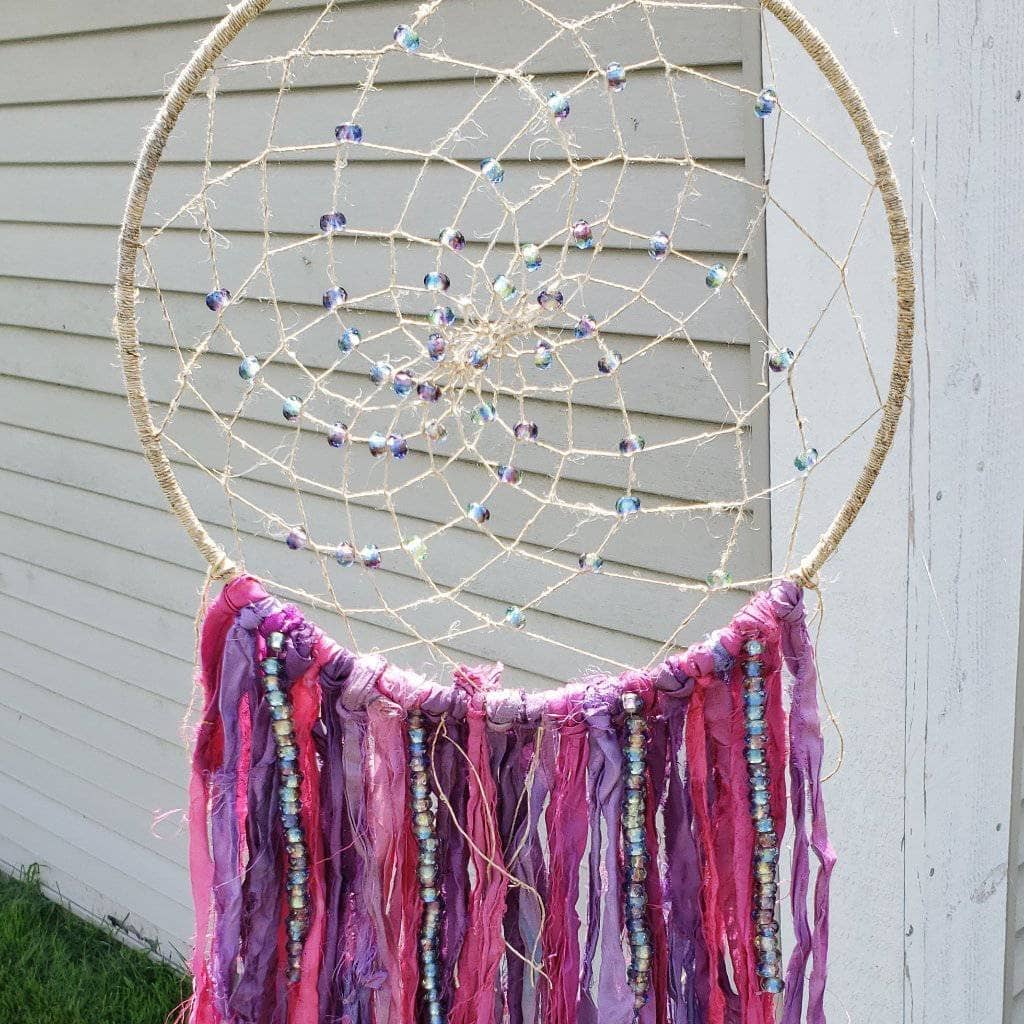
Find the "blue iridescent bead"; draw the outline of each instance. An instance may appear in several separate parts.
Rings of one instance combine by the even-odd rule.
[[[547,94],[546,101],[548,108],[553,115],[556,121],[562,121],[566,119],[570,112],[570,106],[568,98],[561,93],[556,91],[552,91]]]
[[[287,830],[286,838],[288,843],[293,845],[304,844],[304,834],[301,828],[294,827]]]
[[[513,427],[513,434],[516,440],[525,442],[536,441],[539,435],[539,429],[537,423],[530,421],[520,421]]]
[[[668,254],[670,247],[670,239],[666,232],[658,231],[649,239],[648,248],[648,252],[653,261],[660,262],[664,261]]]
[[[622,359],[621,354],[617,351],[611,350],[608,351],[598,359],[597,366],[598,371],[603,374],[610,374],[616,371],[621,365]]]
[[[754,656],[763,653],[764,648],[762,643],[757,640],[753,639],[745,642],[744,647],[744,652],[749,655]]]
[[[338,211],[334,211],[323,214],[320,219],[319,224],[321,232],[328,234],[338,233],[345,229],[347,221],[345,215]]]
[[[247,381],[253,380],[259,372],[261,367],[259,360],[253,356],[249,356],[242,359],[239,365],[238,372],[241,379]]]
[[[723,568],[718,568],[709,573],[706,579],[707,586],[712,589],[722,589],[730,587],[733,582],[732,574]]]
[[[515,287],[505,274],[497,276],[492,283],[492,288],[495,294],[504,302],[512,301],[516,298],[518,293]]]
[[[644,450],[645,446],[645,440],[643,436],[632,434],[626,436],[619,442],[618,449],[621,455],[630,455]]]
[[[492,403],[484,402],[473,409],[470,415],[472,422],[478,425],[486,424],[495,420],[497,415],[495,406]]]
[[[626,74],[625,70],[621,64],[617,62],[608,63],[605,74],[608,89],[613,92],[622,92],[625,86],[626,78]]]
[[[708,287],[714,289],[720,288],[725,282],[728,276],[728,272],[725,266],[720,263],[716,263],[708,269],[705,280]]]
[[[445,227],[439,234],[439,242],[454,251],[458,252],[465,248],[466,242],[464,235],[459,231],[451,227]]]
[[[373,457],[378,457],[384,454],[387,449],[387,441],[384,435],[379,431],[375,431],[368,437],[367,442],[370,453]]]
[[[488,180],[497,185],[503,182],[505,172],[500,162],[496,159],[492,157],[487,157],[480,161],[480,171]]]
[[[564,296],[562,292],[558,290],[550,290],[544,289],[537,296],[537,303],[544,309],[548,311],[556,311],[561,310],[564,304]]]
[[[376,545],[369,544],[360,549],[359,554],[360,561],[364,567],[374,569],[380,567],[382,560],[380,551]]]
[[[428,319],[433,326],[438,327],[449,326],[455,322],[456,317],[454,312],[451,307],[439,306],[432,309],[428,315]]]
[[[288,421],[294,421],[300,417],[302,406],[302,400],[296,396],[290,396],[283,401],[282,408],[282,415]]]
[[[751,803],[755,806],[763,806],[770,803],[770,795],[767,790],[760,790],[752,792],[751,796]]]
[[[439,443],[444,441],[447,437],[447,430],[443,424],[437,420],[428,420],[424,426],[424,434],[431,441]]]
[[[467,517],[480,525],[488,521],[490,517],[490,512],[488,508],[480,503],[472,502],[467,505],[466,511]]]
[[[774,89],[769,87],[762,90],[755,99],[754,110],[757,117],[761,119],[766,119],[775,111],[778,100],[778,96]]]
[[[428,336],[426,346],[428,355],[431,360],[435,362],[440,362],[445,358],[447,347],[447,342],[441,334],[437,333],[433,333]]]
[[[745,748],[745,759],[748,764],[762,764],[765,760],[764,751],[762,750],[750,748]]]
[[[589,249],[593,247],[594,243],[593,235],[591,227],[587,221],[582,219],[573,223],[571,227],[571,236],[574,244],[578,249],[583,250]]]
[[[335,136],[338,141],[358,143],[362,141],[363,137],[363,131],[360,125],[355,123],[342,123],[335,128]]]
[[[387,447],[392,456],[396,459],[402,459],[408,454],[408,446],[403,434],[388,434],[386,441]]]
[[[529,271],[535,271],[542,266],[541,250],[536,244],[528,243],[521,247],[521,253],[525,268]]]
[[[640,499],[637,496],[628,495],[620,497],[616,502],[615,509],[617,515],[624,519],[629,517],[639,512],[641,505]]]
[[[230,303],[231,297],[231,293],[226,289],[221,288],[210,292],[206,296],[205,301],[208,308],[214,312],[220,312]]]
[[[818,459],[818,451],[814,448],[808,448],[795,457],[794,461],[794,465],[797,470],[802,473],[807,473],[814,466]]]
[[[770,818],[765,818],[755,823],[755,827],[756,831],[763,834],[773,832],[774,830],[774,821]]]
[[[388,362],[377,362],[372,365],[369,372],[369,378],[372,383],[379,386],[390,380],[394,372],[393,367]]]
[[[767,727],[765,721],[758,721],[756,722],[747,722],[745,728],[745,733],[747,737],[754,737],[764,735]]]
[[[437,402],[440,398],[442,394],[442,390],[438,385],[428,382],[422,382],[416,387],[417,395],[423,402],[430,403]]]
[[[357,348],[361,342],[361,333],[356,327],[350,327],[345,329],[339,337],[338,342],[338,348],[343,354],[347,354]]]
[[[783,372],[789,368],[793,363],[795,356],[793,349],[776,349],[769,352],[767,362],[771,371],[778,373]]]
[[[343,423],[339,422],[334,424],[327,436],[328,444],[332,447],[337,448],[341,447],[347,442],[349,437],[347,425]]]
[[[275,676],[279,674],[280,664],[278,660],[274,658],[266,658],[261,663],[261,669],[264,674],[267,675]]]
[[[750,660],[745,663],[744,668],[744,672],[747,677],[754,678],[760,677],[763,672],[763,666],[760,661]]]
[[[583,572],[600,573],[604,565],[604,560],[599,554],[593,553],[585,553],[580,555],[578,561],[579,567]]]
[[[496,470],[498,478],[501,482],[516,486],[521,482],[521,476],[520,472],[516,467],[509,465],[497,465]]]
[[[442,272],[437,271],[433,271],[427,273],[424,277],[424,287],[430,291],[445,292],[450,288],[450,280],[448,276]]]
[[[396,43],[407,52],[414,53],[419,49],[421,42],[420,38],[417,32],[409,26],[404,24],[400,24],[394,30],[393,37]]]
[[[338,565],[346,568],[350,567],[355,563],[356,557],[356,553],[354,547],[350,544],[346,542],[341,542],[337,547],[335,553],[335,559]]]
[[[761,991],[772,994],[777,994],[782,992],[784,988],[784,984],[782,978],[766,978],[760,980],[760,985]]]
[[[524,627],[526,622],[526,617],[525,613],[521,608],[512,606],[506,609],[504,620],[505,624],[513,628],[519,629]]]
[[[490,356],[490,351],[484,347],[473,347],[466,353],[466,361],[469,366],[477,370],[486,368],[489,362]]]
[[[274,690],[267,693],[266,697],[268,702],[272,707],[277,706],[282,706],[285,702],[286,699],[284,693],[279,690]]]
[[[414,379],[408,371],[402,370],[395,374],[392,381],[392,387],[396,395],[400,397],[404,397],[411,393],[415,385]]]
[[[588,313],[578,320],[574,328],[574,334],[575,338],[581,340],[590,337],[596,333],[598,328],[597,322],[595,318]]]
[[[323,307],[328,310],[334,310],[338,308],[347,301],[347,293],[345,289],[339,286],[332,286],[325,291],[322,298]]]

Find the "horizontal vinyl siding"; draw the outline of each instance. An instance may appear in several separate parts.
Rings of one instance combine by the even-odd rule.
[[[171,957],[186,949],[191,930],[184,829],[186,763],[180,727],[190,700],[196,612],[205,569],[169,513],[133,434],[111,335],[113,259],[123,202],[140,141],[165,87],[224,6],[216,0],[132,4],[10,1],[0,31],[0,630],[8,652],[0,676],[0,864],[42,863],[49,886],[87,913],[124,921],[127,938],[152,937]],[[687,324],[700,357],[684,340],[663,342],[648,357],[645,376],[622,378],[631,423],[649,442],[718,427],[734,408],[750,408],[761,396],[749,313],[726,294]],[[747,101],[696,76],[680,83],[692,153],[711,169],[695,174],[685,229],[687,250],[702,261],[729,260],[741,249],[757,210],[754,193],[733,181],[760,158]],[[640,606],[598,577],[588,589],[558,592],[530,615],[533,629],[627,662],[644,663],[683,617],[677,598]],[[462,67],[389,58],[363,120],[385,133],[402,112],[404,146],[426,146],[486,83]],[[698,580],[716,563],[727,522],[652,518],[641,546],[616,538],[604,553],[609,565]],[[739,494],[732,437],[708,442],[672,460],[652,458],[641,467],[637,490],[646,506]],[[738,15],[713,8],[687,12],[686,30],[672,33],[672,58],[721,81],[750,83],[759,45]],[[193,222],[184,216],[159,240],[159,276],[164,299],[185,349],[211,327],[202,301],[211,273]],[[210,177],[251,156],[278,90],[263,66],[222,75]],[[278,146],[308,141],[348,106],[355,80],[345,63],[316,58],[298,69],[282,110]],[[310,195],[323,196],[335,150],[326,146],[276,160],[270,179],[274,246],[309,235]],[[157,227],[195,190],[202,168],[207,100],[199,94],[188,104],[156,179],[145,223]],[[226,280],[253,265],[262,245],[258,174],[244,171],[213,191],[217,226],[231,246],[218,252],[219,275]],[[547,688],[566,676],[559,650],[525,652],[514,633],[473,632],[449,648],[466,661],[502,659],[516,685]],[[384,224],[387,193],[413,187],[419,166],[402,155],[354,151],[345,181],[362,221]],[[531,44],[537,24],[491,3],[450,5],[481,40],[477,60],[506,64]],[[616,209],[622,224],[656,226],[679,189],[678,167],[632,164]],[[631,141],[645,154],[678,149],[669,109],[654,73],[630,76]],[[289,47],[321,4],[280,2],[239,39],[226,58],[244,60]],[[325,25],[314,46],[337,47],[408,19],[409,4],[347,2]],[[172,395],[178,357],[150,301],[140,307],[148,383],[158,416]],[[275,289],[285,319],[298,324],[314,317],[323,277],[296,253],[275,265]],[[241,521],[247,558],[256,570],[316,590],[315,566],[299,564],[255,522]],[[182,485],[214,535],[228,541],[230,522],[220,486],[171,449]],[[564,498],[608,508],[621,490],[621,470],[591,462],[567,469]],[[237,400],[236,349],[218,335],[203,360],[204,395],[225,413]],[[406,637],[379,614],[355,611],[344,621],[319,613],[326,627],[361,649],[393,647]],[[474,603],[499,618],[508,602],[530,600],[544,581],[499,567],[478,586]],[[733,569],[739,577],[768,572],[767,504],[756,506],[739,531]],[[577,443],[617,430],[621,421],[595,383],[574,391]],[[223,441],[193,396],[185,395],[173,433],[214,466]],[[385,272],[380,250],[343,237],[336,242],[350,293],[364,291]],[[651,307],[626,312],[606,334],[625,357],[667,326]],[[603,260],[616,280],[640,280],[650,266],[641,240],[610,232]],[[583,551],[591,528],[553,517],[529,537],[537,551]],[[294,498],[273,467],[263,467],[243,483],[247,498],[283,516]],[[280,412],[268,395],[248,406],[238,432],[263,449],[272,448]],[[592,31],[594,51],[650,49],[636,23],[625,17]],[[654,299],[679,310],[699,303],[704,287],[698,272],[652,285]],[[560,153],[527,141],[504,160],[511,183],[519,170],[557,172]],[[767,485],[765,418],[755,417],[748,437],[750,490]],[[722,624],[737,598],[714,593],[690,624],[689,639]],[[266,305],[245,301],[231,310],[233,328],[250,337],[268,333]],[[403,225],[411,233],[432,237],[448,213],[419,202]],[[566,74],[567,51],[555,45],[530,66],[555,88]],[[398,565],[381,575],[395,600],[414,600],[424,585]],[[520,229],[539,233],[559,214],[556,194],[525,210]],[[615,184],[612,168],[587,171],[582,198],[596,207]],[[604,157],[608,138],[586,128],[586,101],[578,109],[580,157]],[[739,270],[762,305],[763,254],[759,245]],[[443,165],[430,170],[429,191],[443,197],[459,187],[459,172]],[[423,489],[399,497],[398,510],[410,519],[429,514],[431,492]],[[462,556],[479,561],[486,545],[475,530],[449,530]],[[338,496],[312,485],[303,497],[315,517],[330,517]],[[371,303],[351,313],[369,333],[386,322],[388,305]],[[526,408],[539,421],[562,415],[549,396],[537,395]],[[485,133],[522,112],[485,109],[477,120]],[[580,0],[561,0],[553,7],[571,17],[599,8]],[[526,489],[541,485],[545,464],[525,461]],[[383,514],[357,501],[356,514],[369,532]],[[308,452],[311,475],[325,479],[323,446]],[[353,577],[345,598],[356,609],[370,600]],[[468,137],[454,152],[467,160],[479,156],[480,142]],[[311,369],[330,365],[331,353],[303,352]],[[473,467],[457,465],[450,479],[468,486]],[[289,385],[285,372],[272,367],[267,378],[281,391]],[[722,391],[709,386],[701,358],[710,359]],[[529,500],[514,494],[508,509],[521,514]],[[507,230],[497,238],[504,253],[516,240]]]

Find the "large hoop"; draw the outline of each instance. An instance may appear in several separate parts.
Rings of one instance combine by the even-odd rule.
[[[142,358],[135,312],[137,256],[142,221],[155,171],[181,112],[209,69],[237,35],[269,6],[272,0],[246,0],[230,10],[203,41],[171,87],[147,135],[132,178],[119,237],[114,326],[128,401],[142,448],[171,509],[209,565],[213,579],[227,579],[242,571],[205,529],[180,486],[151,415],[142,372]],[[796,39],[832,87],[850,117],[873,170],[886,215],[893,250],[897,301],[896,345],[882,417],[864,465],[853,488],[828,527],[791,577],[802,586],[813,585],[820,569],[838,547],[866,501],[891,448],[909,385],[914,327],[915,281],[909,229],[897,180],[881,138],[862,97],[824,39],[787,0],[760,0],[762,8],[774,16]]]

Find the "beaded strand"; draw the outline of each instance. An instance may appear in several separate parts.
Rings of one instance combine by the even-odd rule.
[[[756,969],[762,993],[779,994],[783,989],[780,927],[777,917],[779,844],[770,806],[770,774],[766,756],[768,734],[765,713],[766,696],[762,662],[758,659],[764,650],[761,641],[750,639],[745,644],[744,678],[745,758],[747,764],[750,790],[750,807],[755,833],[755,844],[753,860]]]
[[[436,810],[429,779],[426,746],[426,732],[421,712],[413,709],[408,715],[409,780],[413,830],[418,846],[417,874],[423,911],[419,934],[419,964],[425,1024],[442,1024],[444,1017],[439,989],[440,975],[438,942],[441,920],[441,906],[437,875],[437,855]]]
[[[630,950],[628,977],[629,986],[634,994],[634,1019],[638,1018],[648,999],[652,953],[652,944],[647,909],[647,867],[650,859],[647,843],[646,812],[647,765],[647,724],[643,715],[643,700],[637,693],[627,692],[622,695],[622,707],[625,714],[625,795],[622,813],[622,828],[627,870],[625,886],[626,923]]]
[[[287,694],[282,688],[282,662],[280,657],[285,638],[282,632],[273,632],[267,637],[268,655],[261,663],[262,684],[273,722],[272,726],[275,738],[278,780],[279,814],[285,836],[288,860],[288,907],[287,926],[288,981],[293,983],[299,981],[304,941],[309,923],[308,888],[308,864],[306,840],[301,820],[300,789],[302,778],[298,765],[298,749],[295,742],[291,703]]]

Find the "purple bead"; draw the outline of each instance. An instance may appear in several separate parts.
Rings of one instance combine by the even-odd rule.
[[[393,389],[398,396],[403,397],[409,394],[414,389],[414,379],[408,371],[402,370],[395,374],[392,381],[392,385]]]
[[[209,309],[214,312],[220,312],[230,303],[231,297],[231,293],[226,289],[221,288],[208,293],[205,300]]]
[[[466,242],[464,235],[459,231],[451,227],[447,227],[440,232],[439,237],[439,241],[453,251],[459,252],[465,248]]]
[[[363,137],[363,131],[360,125],[353,123],[344,123],[339,125],[335,129],[335,136],[338,141],[352,142],[357,143],[362,141]]]
[[[396,459],[402,459],[408,454],[408,447],[405,438],[399,434],[388,434],[386,441],[387,447],[391,454]]]
[[[574,334],[577,339],[583,339],[592,336],[597,330],[597,323],[594,317],[588,314],[582,317],[577,323],[574,330]]]
[[[537,297],[538,304],[544,309],[548,311],[556,311],[562,308],[564,301],[564,296],[562,292],[558,290],[554,290],[550,291],[545,289],[540,292]]]
[[[417,387],[417,395],[422,401],[431,403],[439,400],[443,391],[438,385],[428,382],[422,382]]]
[[[346,424],[339,422],[335,423],[328,435],[327,439],[330,446],[336,448],[342,447],[348,441],[348,429]]]
[[[428,354],[431,360],[435,362],[439,362],[443,360],[446,354],[447,344],[443,336],[439,333],[431,333],[428,338],[426,345]]]
[[[333,310],[338,308],[346,302],[348,297],[346,290],[339,286],[332,286],[323,293],[322,301],[323,307],[328,310]]]
[[[338,211],[322,214],[319,223],[321,232],[330,234],[343,231],[346,226],[347,220],[344,214]]]
[[[301,527],[296,527],[289,532],[286,538],[286,543],[289,548],[293,550],[299,550],[305,547],[308,541],[305,530]]]
[[[539,429],[537,423],[530,421],[521,421],[514,426],[513,432],[516,440],[523,441],[536,441],[539,435]]]
[[[594,244],[593,236],[591,227],[587,221],[583,220],[579,220],[573,223],[571,230],[572,239],[577,248],[583,250],[592,248]]]

